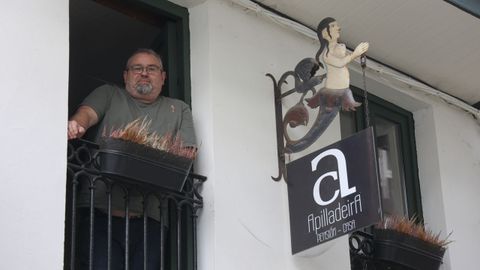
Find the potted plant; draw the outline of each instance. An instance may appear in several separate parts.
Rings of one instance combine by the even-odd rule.
[[[100,171],[105,174],[115,177],[119,177],[125,180],[134,180],[177,191],[181,191],[196,155],[196,148],[192,147],[184,147],[180,137],[169,134],[160,136],[155,133],[148,132],[150,123],[144,119],[142,120],[138,119],[121,128],[112,131],[108,134],[104,134],[98,151],[96,157],[96,163]]]
[[[437,270],[441,264],[447,246],[450,242],[447,237],[442,239],[439,233],[436,234],[428,230],[414,219],[410,219],[403,217],[397,217],[391,216],[385,218],[373,228],[373,238],[374,250],[373,255],[374,259],[390,266],[394,269]]]

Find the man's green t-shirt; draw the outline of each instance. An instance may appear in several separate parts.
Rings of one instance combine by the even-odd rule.
[[[155,132],[160,136],[164,135],[169,133],[174,136],[179,135],[182,141],[184,146],[196,146],[192,115],[189,106],[184,102],[179,100],[161,96],[153,103],[149,104],[142,103],[131,97],[127,90],[113,85],[104,85],[97,88],[83,101],[81,105],[90,106],[97,114],[99,120],[95,142],[100,143],[104,130],[107,135],[113,130],[125,127],[129,123],[137,119],[144,119],[151,120],[150,131]],[[107,211],[107,206],[106,187],[102,181],[97,181],[95,195],[95,207],[105,212]],[[142,198],[139,193],[130,195],[130,211],[137,213],[143,213]],[[124,210],[123,191],[119,190],[113,190],[112,205],[112,209]],[[79,195],[78,204],[81,208],[89,206],[89,192],[88,187],[86,184],[81,190]],[[148,211],[150,216],[159,220],[158,209],[151,204]]]
[[[184,146],[195,146],[195,136],[191,112],[189,106],[182,101],[166,97],[159,96],[157,100],[149,105],[136,100],[124,89],[113,85],[103,85],[94,90],[81,104],[91,107],[97,114],[99,121],[95,141],[98,143],[103,134],[108,134],[113,130],[125,127],[125,125],[137,119],[151,121],[150,128],[151,132],[155,131],[160,136],[164,135],[169,133],[174,136],[179,135],[182,141]]]

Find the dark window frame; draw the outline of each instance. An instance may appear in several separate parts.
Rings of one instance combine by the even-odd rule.
[[[415,131],[413,113],[404,109],[375,95],[367,93],[370,119],[371,126],[375,126],[375,118],[378,116],[393,122],[399,125],[400,141],[400,148],[402,152],[403,164],[403,168],[405,175],[405,192],[407,204],[408,218],[416,218],[417,221],[423,223],[423,213],[421,199],[420,181],[418,175],[418,167],[416,151]],[[354,112],[341,112],[341,120],[349,114],[353,114],[354,125],[355,133],[367,127],[366,124],[364,105],[363,105]],[[362,89],[352,86],[351,87],[355,100],[364,104],[364,92]],[[347,135],[342,133],[342,136]]]
[[[167,71],[167,84],[162,94],[174,98],[180,99],[190,105],[191,103],[191,88],[190,65],[190,45],[189,16],[188,9],[167,1],[145,0],[128,0],[124,1],[112,0],[93,0],[96,2],[110,7],[126,14],[130,13],[128,9],[133,7],[141,12],[148,12],[146,20],[155,16],[160,17],[165,20],[165,24],[163,28],[164,37],[157,43],[152,45],[153,49],[159,51],[163,58],[164,65]]]
[[[151,22],[160,20],[166,20],[162,27],[163,36],[159,37],[156,43],[152,44],[152,49],[162,54],[164,66],[168,73],[168,77],[162,94],[170,97],[180,99],[191,106],[190,48],[189,16],[188,9],[167,1],[149,0],[92,0],[92,1],[124,13],[126,15],[145,22]],[[187,260],[182,262],[182,269],[196,269],[196,260],[193,259],[196,249],[193,245],[195,234],[195,224],[187,222],[182,224],[182,229],[181,241],[186,244],[182,246],[182,253],[186,255]],[[72,207],[70,203],[72,197],[70,184],[67,180],[66,217],[65,242],[64,249],[65,269],[69,269],[69,262],[71,257],[69,253],[71,243],[70,238],[72,224],[70,222]],[[170,253],[170,265],[169,269],[177,269],[177,258]],[[192,210],[188,208],[181,213],[181,220],[187,220],[192,214]],[[171,208],[170,215],[170,220],[177,220],[177,213],[174,206],[168,206]],[[171,236],[176,235],[178,227],[170,226],[172,228],[170,232]],[[170,245],[176,247],[175,237],[169,237]],[[80,97],[78,102],[72,102],[70,106],[73,112],[75,108],[82,97]],[[145,13],[138,18],[134,16],[135,12]]]

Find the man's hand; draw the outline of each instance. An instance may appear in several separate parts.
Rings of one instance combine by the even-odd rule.
[[[93,109],[88,106],[82,105],[78,109],[74,115],[70,119],[68,122],[68,139],[81,138],[85,133],[87,129],[94,125],[98,122],[98,117],[96,113]]]
[[[69,140],[72,139],[80,138],[85,134],[86,130],[86,128],[85,128],[79,124],[76,120],[70,120],[72,121],[68,121],[68,138]]]

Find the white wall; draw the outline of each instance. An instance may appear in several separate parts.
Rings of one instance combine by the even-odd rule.
[[[3,1],[0,19],[0,58],[3,62],[0,66],[1,89],[0,108],[1,134],[0,147],[1,151],[0,174],[0,225],[0,269],[63,269],[63,252],[65,200],[67,105],[68,83],[68,1],[61,0]]]
[[[449,249],[452,269],[473,269],[472,266],[477,266],[478,246],[480,239],[478,232],[480,225],[480,211],[478,207],[478,192],[480,188],[480,127],[472,118],[457,110],[453,110],[445,106],[438,106],[434,111],[435,118],[442,124],[436,125],[436,131],[438,144],[440,177],[437,181],[442,188],[443,203],[445,208],[446,226],[446,232],[453,232],[452,237],[453,242]]]
[[[199,226],[199,265],[201,270],[226,269],[348,269],[348,249],[344,237],[331,246],[321,256],[309,258],[292,257],[290,252],[287,192],[285,184],[273,182],[269,177],[277,172],[272,82],[264,75],[269,72],[278,77],[302,58],[312,56],[316,51],[316,43],[224,1],[210,0],[191,8],[192,82],[193,107],[198,136],[202,144],[197,170],[209,177],[203,191],[205,202]],[[27,0],[22,2],[8,1],[3,4],[0,18],[1,50],[0,77],[2,81],[2,97],[0,101],[0,115],[2,123],[0,177],[0,213],[2,217],[0,235],[0,269],[62,269],[64,228],[66,132],[68,81],[68,0]],[[411,92],[403,85],[386,85],[369,80],[368,85],[372,92],[413,112],[416,123],[417,150],[425,220],[431,229],[454,233],[444,269],[473,269],[477,264],[475,258],[480,236],[477,232],[480,222],[480,213],[476,205],[476,191],[480,189],[480,126],[470,116],[431,97]],[[319,144],[325,145],[340,138],[337,119],[321,138]],[[353,74],[353,84],[362,85],[357,74]]]
[[[209,177],[203,192],[206,203],[200,221],[199,265],[201,270],[226,269],[349,269],[348,248],[345,237],[327,247],[327,252],[317,257],[305,258],[291,256],[290,247],[287,190],[285,184],[273,182],[269,177],[277,173],[275,126],[272,83],[264,74],[271,73],[277,77],[295,65],[301,58],[313,56],[318,48],[317,43],[299,34],[281,27],[227,1],[210,0],[190,7],[192,64],[192,91],[193,109],[198,136],[202,144],[199,161],[196,168]],[[480,242],[480,237],[476,230],[480,224],[480,211],[476,210],[475,192],[480,189],[478,178],[480,174],[480,126],[471,116],[442,102],[438,99],[412,90],[406,84],[387,81],[380,74],[367,72],[367,88],[373,93],[414,113],[419,172],[425,221],[428,227],[445,235],[453,230],[451,239],[456,241],[449,246],[442,269],[473,269],[477,264],[475,260],[476,243]],[[320,139],[318,147],[340,139],[338,118]],[[352,84],[362,88],[363,84],[358,67],[354,66],[352,72]]]
[[[291,257],[287,190],[284,182],[273,182],[270,177],[277,174],[276,141],[272,81],[264,74],[271,73],[278,78],[288,69],[292,69],[300,59],[314,55],[317,48],[315,44],[296,34],[244,12],[226,1],[209,1],[190,9],[191,52],[192,58],[192,104],[198,138],[202,143],[199,160],[196,166],[200,173],[209,176],[203,191],[205,202],[199,225],[199,269],[240,269],[318,269],[323,266],[329,269],[349,269],[348,244],[345,236],[335,246],[330,244],[325,256],[308,258]],[[326,145],[340,138],[338,119],[322,137],[320,144]]]
[[[480,122],[459,108],[449,105],[438,98],[411,89],[403,83],[388,81],[381,77],[377,72],[368,73],[367,87],[372,93],[412,112],[414,116],[416,145],[423,211],[426,227],[435,232],[440,232],[443,238],[452,233],[449,239],[453,241],[449,246],[441,269],[464,269],[476,267],[477,263],[474,254],[480,239],[477,229],[480,224],[480,213],[476,205],[476,191],[480,189]],[[353,84],[359,87],[364,84],[359,73],[353,73]]]

